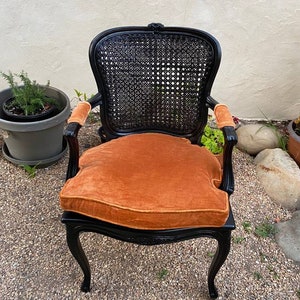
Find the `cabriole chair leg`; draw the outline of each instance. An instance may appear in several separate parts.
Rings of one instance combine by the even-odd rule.
[[[230,250],[231,236],[231,231],[223,231],[222,233],[220,232],[214,237],[218,240],[218,245],[217,250],[214,256],[208,272],[208,283],[209,293],[211,298],[214,299],[218,297],[218,292],[214,282],[216,275],[222,266],[226,259],[228,255]]]
[[[71,252],[74,257],[80,266],[84,274],[84,279],[81,286],[81,291],[86,292],[90,292],[91,274],[89,263],[85,254],[82,248],[79,236],[80,232],[80,228],[66,223],[67,241],[68,245]]]

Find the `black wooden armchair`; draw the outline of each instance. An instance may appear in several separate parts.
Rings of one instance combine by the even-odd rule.
[[[125,241],[147,245],[170,243],[200,237],[210,237],[218,240],[218,247],[208,273],[208,286],[210,297],[215,298],[219,295],[214,284],[215,276],[226,259],[230,249],[231,232],[235,226],[228,198],[234,189],[234,184],[231,155],[233,147],[237,141],[232,118],[226,106],[218,103],[210,96],[211,88],[220,63],[221,52],[218,42],[209,34],[198,30],[186,28],[165,27],[160,24],[151,24],[147,27],[126,27],[111,29],[99,34],[92,42],[90,48],[90,61],[99,92],[87,102],[81,102],[74,110],[69,120],[65,135],[69,143],[70,157],[67,175],[67,181],[60,194],[61,206],[64,210],[62,221],[66,226],[68,247],[83,270],[84,278],[81,289],[87,293],[90,289],[91,274],[88,261],[81,246],[79,236],[81,232],[95,232]],[[204,147],[198,146],[208,115],[208,108],[214,110],[218,126],[223,130],[225,141],[223,156],[223,165]],[[99,105],[102,126],[99,130],[102,144],[84,152],[80,159],[77,135],[90,110]]]

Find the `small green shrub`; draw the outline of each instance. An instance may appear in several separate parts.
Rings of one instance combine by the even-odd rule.
[[[263,222],[263,223],[257,226],[256,226],[255,230],[255,234],[260,237],[265,238],[274,236],[276,232],[276,229],[274,225],[270,223],[266,222]]]
[[[282,135],[279,131],[277,127],[270,121],[269,121],[264,125],[267,127],[273,130],[273,131],[277,138],[279,147],[280,148],[285,151],[287,151],[287,147],[288,137],[286,135]]]
[[[83,101],[87,101],[88,99],[87,94],[85,93],[83,93],[76,89],[74,89],[76,96],[78,99],[78,100]]]
[[[23,166],[23,168],[28,175],[29,178],[34,178],[36,176],[37,170],[38,165],[33,166],[25,165],[21,165],[22,168]]]
[[[2,76],[8,83],[12,91],[13,97],[12,101],[5,108],[14,114],[25,115],[25,116],[38,114],[44,110],[50,105],[57,105],[57,101],[45,95],[45,88],[41,86],[35,81],[30,80],[27,73],[23,71],[19,74],[13,74],[11,71],[7,74],[0,72]],[[15,81],[15,77],[19,78],[21,82],[21,86]],[[49,80],[46,86],[49,86]]]
[[[158,274],[159,281],[160,280],[162,280],[166,278],[168,274],[168,270],[163,268],[163,269],[160,270]]]
[[[258,280],[262,279],[263,278],[261,274],[262,273],[256,272],[253,273],[255,279]]]
[[[237,244],[241,244],[244,240],[245,242],[245,237],[244,237],[238,236],[240,237],[232,237],[232,239],[233,243]]]
[[[207,254],[207,256],[211,258],[214,257],[215,253],[215,252],[208,251]]]
[[[274,279],[278,279],[281,277],[279,275],[273,267],[274,266],[268,265],[267,267],[270,273],[270,275],[271,273]]]
[[[287,151],[287,146],[288,138],[286,135],[282,135],[279,131],[277,127],[267,116],[261,109],[260,111],[265,118],[266,120],[265,126],[271,128],[274,132],[278,140],[279,148],[280,148],[285,151]]]
[[[220,129],[214,128],[209,127],[211,126],[206,125],[204,131],[204,132],[201,138],[201,144],[206,148],[212,152],[214,154],[218,154],[222,153],[224,144],[224,138],[223,133]]]
[[[242,224],[244,230],[248,233],[250,233],[252,231],[251,224],[249,221],[244,221]]]

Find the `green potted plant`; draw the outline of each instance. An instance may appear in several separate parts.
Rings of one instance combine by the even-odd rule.
[[[287,145],[288,151],[291,156],[296,162],[300,167],[300,115],[299,117],[289,123],[287,129],[289,135],[288,140],[288,147]]]
[[[38,165],[41,167],[49,165],[60,159],[66,151],[66,145],[63,139],[63,130],[65,122],[69,115],[70,111],[70,105],[68,97],[61,91],[49,85],[49,81],[46,85],[40,85],[30,79],[23,70],[20,74],[13,74],[10,72],[7,74],[1,72],[2,77],[8,82],[9,88],[0,92],[0,128],[2,132],[4,140],[2,151],[5,158],[14,163],[20,165]],[[20,81],[19,85],[15,80],[16,78]]]
[[[29,122],[30,121],[40,120],[48,118],[56,113],[59,109],[60,103],[54,99],[46,95],[45,91],[45,87],[50,87],[49,86],[49,80],[47,86],[43,87],[28,78],[28,74],[23,71],[19,74],[12,74],[10,71],[8,75],[2,72],[1,73],[2,77],[8,82],[12,91],[13,97],[4,101],[3,106],[3,111],[6,116],[8,120]],[[15,81],[15,77],[18,77],[23,85],[21,86]]]

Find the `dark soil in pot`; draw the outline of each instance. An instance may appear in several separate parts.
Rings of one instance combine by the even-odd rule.
[[[9,121],[20,122],[31,122],[43,120],[54,116],[59,113],[59,109],[54,105],[50,103],[41,108],[37,114],[27,115],[25,115],[23,111],[20,109],[12,105],[12,100],[13,102],[14,98],[10,98],[3,103],[3,107],[4,118]]]

